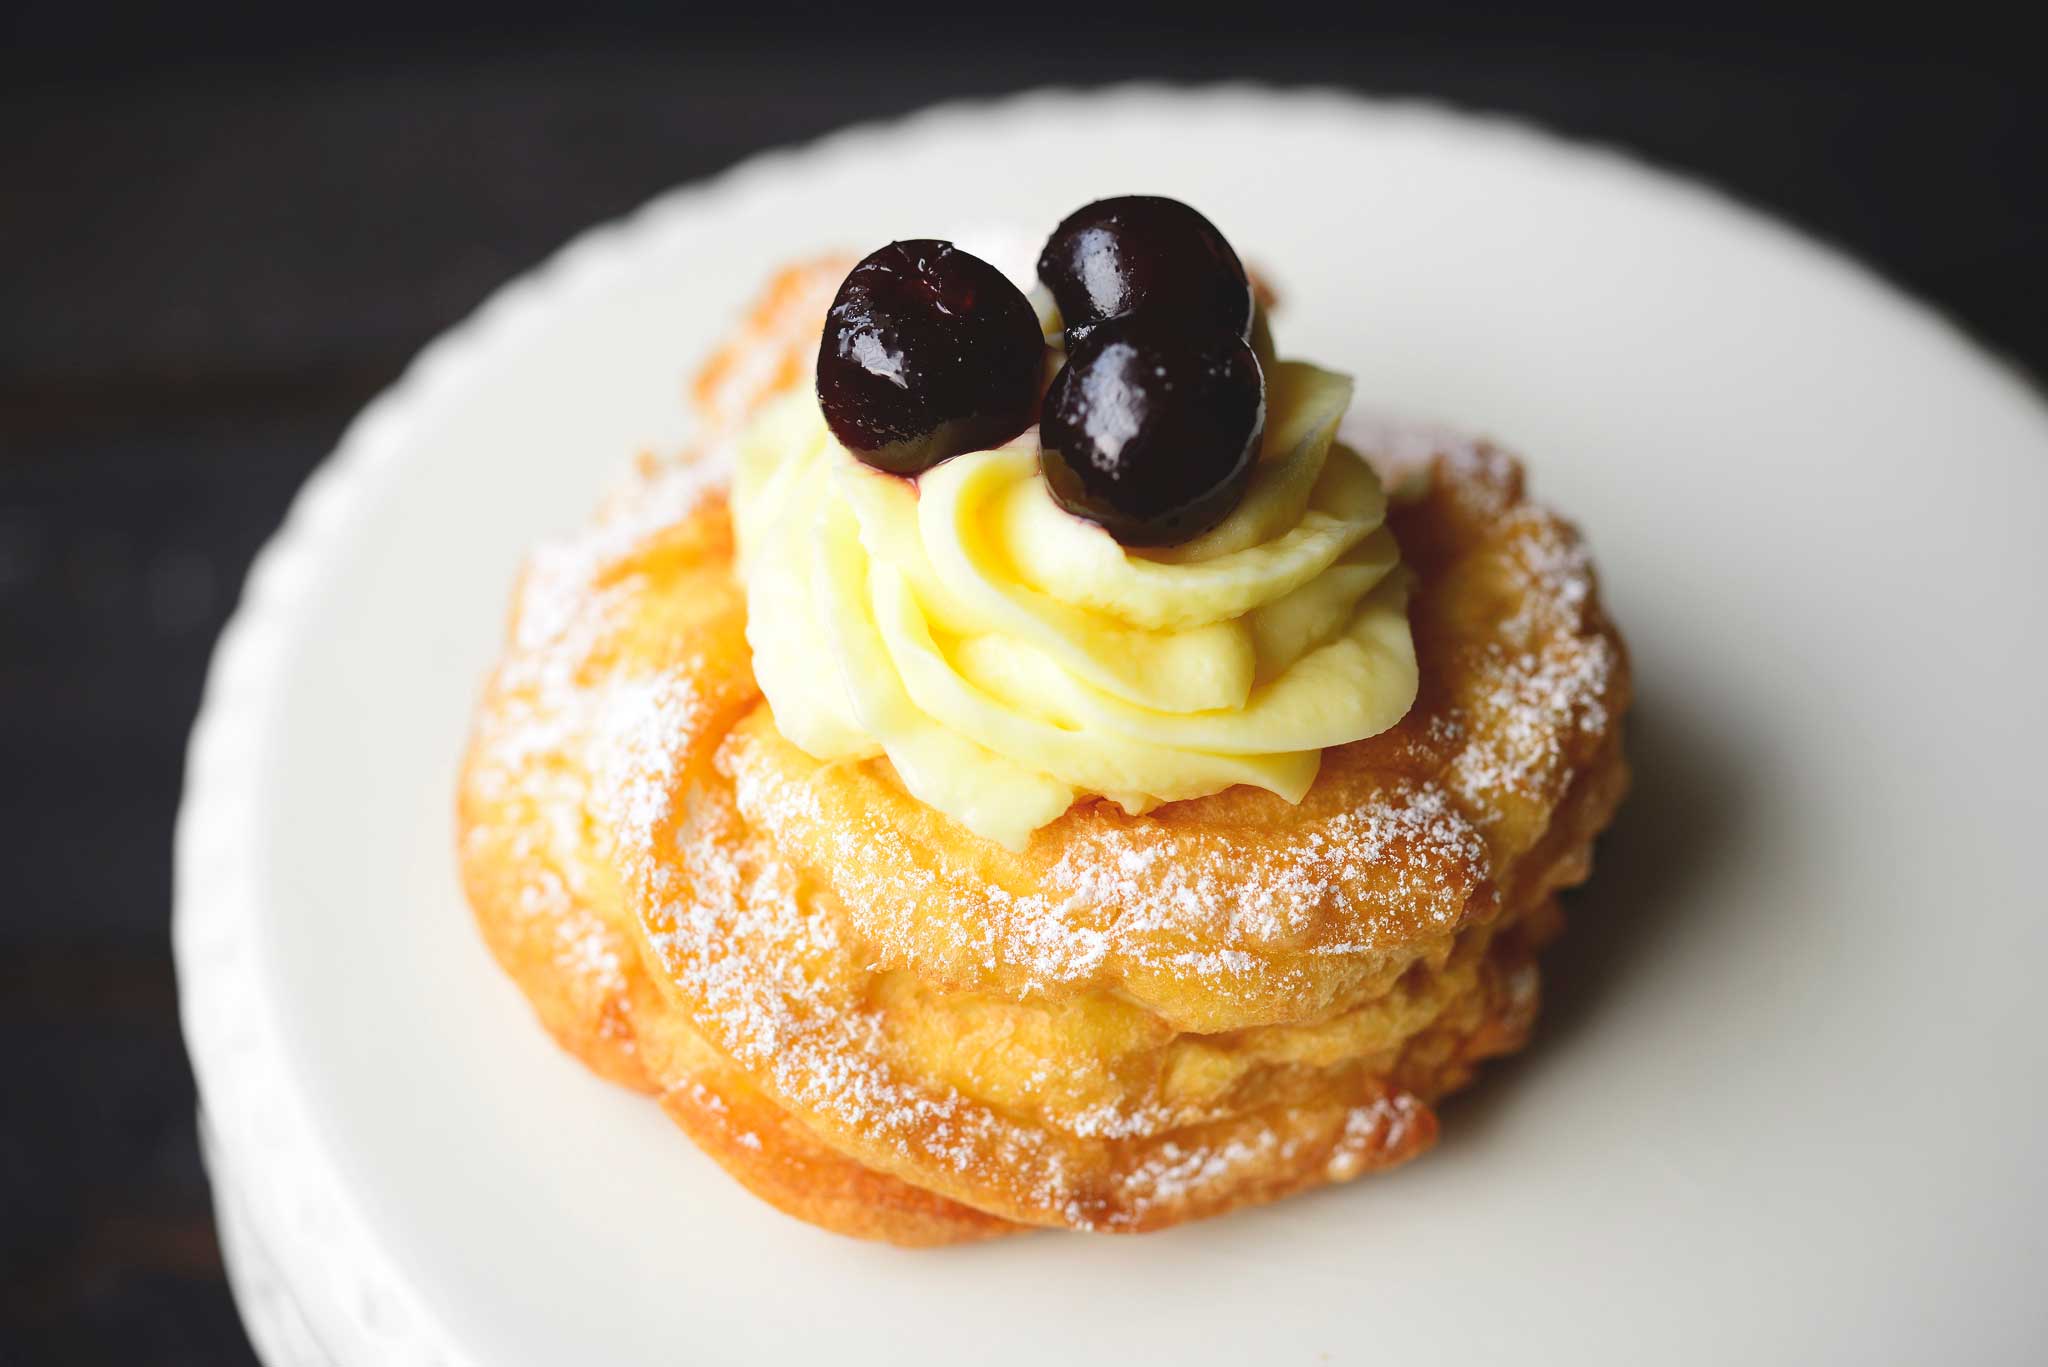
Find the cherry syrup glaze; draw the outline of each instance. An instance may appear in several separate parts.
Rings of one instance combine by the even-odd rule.
[[[1158,546],[1187,541],[1216,525],[1234,508],[1249,480],[1265,422],[1265,384],[1260,364],[1242,335],[1219,326],[1192,326],[1182,316],[1148,311],[1102,321],[1069,345],[1067,360],[1045,396],[1041,417],[1041,464],[1053,499],[1068,512],[1099,525],[1127,547]]]
[[[817,362],[817,391],[824,416],[835,437],[865,464],[893,474],[913,476],[957,454],[1002,445],[1029,426],[1037,408],[1045,345],[1035,312],[1026,298],[996,267],[941,240],[917,239],[891,243],[860,261],[843,281],[828,314]]]
[[[1070,347],[1103,320],[1137,312],[1169,312],[1185,320],[1233,332],[1242,339],[1250,336],[1253,299],[1247,274],[1230,244],[1202,214],[1182,202],[1158,196],[1124,196],[1092,202],[1066,218],[1047,241],[1037,264],[1038,274],[1059,307]]]

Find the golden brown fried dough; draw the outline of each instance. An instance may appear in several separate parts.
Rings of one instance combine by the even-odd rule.
[[[1144,1231],[1339,1180],[1413,1156],[1434,1138],[1433,1101],[1525,1038],[1537,1001],[1535,950],[1559,928],[1556,890],[1578,881],[1627,781],[1619,730],[1629,691],[1627,662],[1576,534],[1523,496],[1520,468],[1496,449],[1445,439],[1419,463],[1420,491],[1389,518],[1417,581],[1411,609],[1423,685],[1415,709],[1390,732],[1327,752],[1316,784],[1299,806],[1245,787],[1131,818],[1109,803],[1081,802],[1016,854],[971,835],[905,793],[885,760],[821,765],[780,738],[751,678],[727,512],[714,473],[654,468],[578,543],[537,556],[520,590],[506,656],[480,711],[459,811],[465,881],[488,940],[556,1037],[605,1076],[660,1093],[671,1115],[742,1182],[784,1210],[838,1231],[917,1245],[980,1237],[1024,1225]],[[800,342],[838,279],[832,262],[785,276],[749,325],[748,348],[777,354],[747,370],[726,354],[710,372],[732,418],[802,372]],[[1382,466],[1422,456],[1367,433],[1360,445]]]

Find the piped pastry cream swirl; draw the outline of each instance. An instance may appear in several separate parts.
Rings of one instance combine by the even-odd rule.
[[[1267,369],[1267,428],[1244,500],[1223,522],[1190,543],[1138,553],[1055,505],[1038,467],[1035,428],[1000,448],[959,455],[912,481],[867,468],[833,438],[807,386],[769,404],[740,438],[732,502],[755,676],[783,736],[821,762],[887,757],[910,793],[975,832],[1016,850],[1083,796],[1111,799],[1132,813],[1246,783],[1298,802],[1316,778],[1322,749],[1372,736],[1399,721],[1416,699],[1417,670],[1398,549],[1384,522],[1387,498],[1371,468],[1333,437],[1352,393],[1349,378],[1284,360]]]

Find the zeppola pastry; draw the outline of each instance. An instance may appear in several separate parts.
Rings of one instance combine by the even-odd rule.
[[[1558,892],[1579,881],[1628,781],[1620,740],[1629,669],[1578,534],[1526,496],[1518,462],[1485,441],[1352,415],[1349,378],[1275,353],[1265,307],[1231,247],[1204,217],[1174,200],[1128,196],[1084,206],[1045,243],[1035,297],[952,243],[919,239],[783,271],[693,386],[704,439],[689,459],[643,462],[583,534],[535,553],[518,584],[505,652],[480,705],[458,795],[461,873],[488,943],[559,1043],[605,1077],[649,1093],[732,1176],[784,1211],[841,1233],[924,1246],[1041,1227],[1143,1232],[1355,1177],[1420,1154],[1436,1136],[1435,1101],[1528,1036],[1538,1001],[1537,951],[1561,929]]]

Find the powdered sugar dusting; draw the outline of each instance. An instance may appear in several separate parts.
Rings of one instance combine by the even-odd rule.
[[[610,772],[621,788],[605,812],[619,827],[615,845],[625,874],[653,900],[649,944],[692,1003],[693,1020],[745,1071],[799,1113],[894,1151],[910,1163],[937,1163],[975,1181],[1000,1172],[1025,1206],[1047,1212],[1076,1228],[1139,1226],[1162,1204],[1181,1204],[1293,1155],[1312,1138],[1281,1133],[1262,1120],[1244,1119],[1213,1145],[1175,1139],[1169,1113],[1097,1108],[1065,1130],[1014,1120],[942,1084],[906,1076],[892,1066],[884,1020],[866,1000],[829,899],[807,894],[790,868],[735,839],[731,813],[713,791],[675,788],[684,765],[666,718],[678,701],[648,688],[620,701],[637,719],[615,729],[625,767]],[[1137,1145],[1127,1165],[1098,1177],[1080,1140],[1123,1140]],[[1361,1165],[1373,1145],[1349,1133],[1316,1141],[1332,1163],[1354,1147]],[[1370,1132],[1376,1143],[1389,1138],[1383,1126]]]
[[[900,1072],[893,1064],[885,1019],[861,993],[866,969],[852,956],[832,900],[807,890],[790,866],[736,835],[728,801],[686,776],[674,718],[690,702],[649,686],[620,695],[618,706],[633,717],[610,728],[617,765],[605,773],[617,792],[604,807],[624,874],[651,900],[650,943],[665,970],[685,990],[697,1026],[760,1084],[803,1116],[891,1150],[911,1165],[937,1163],[976,1183],[997,1172],[1024,1207],[1051,1213],[1074,1228],[1142,1226],[1157,1209],[1197,1204],[1254,1173],[1285,1170],[1306,1155],[1329,1180],[1340,1180],[1406,1150],[1418,1101],[1394,1092],[1352,1110],[1334,1132],[1248,1116],[1181,1138],[1182,1117],[1160,1107],[1095,1107],[1056,1126],[1013,1119],[941,1083]],[[1420,831],[1470,843],[1470,829],[1435,825],[1444,815],[1441,796],[1417,792],[1414,801],[1356,831],[1354,857],[1367,858]],[[1099,872],[1083,878],[1078,859],[1067,873],[1063,899],[1020,899],[1050,927],[1053,909],[1104,889]],[[1328,895],[1342,871],[1302,864],[1294,876]],[[1130,846],[1128,876],[1157,880],[1163,863]],[[1289,919],[1269,906],[1241,912],[1245,924],[1277,928]],[[1184,913],[1195,908],[1198,891],[1162,893],[1156,905]],[[1125,1145],[1117,1160],[1089,1140]]]
[[[1458,750],[1449,776],[1454,790],[1476,809],[1497,809],[1501,793],[1526,798],[1553,797],[1570,771],[1567,747],[1573,736],[1597,737],[1608,731],[1611,720],[1606,702],[1620,662],[1616,645],[1607,634],[1587,629],[1596,584],[1590,556],[1583,542],[1557,521],[1527,507],[1508,513],[1516,553],[1512,569],[1524,579],[1516,613],[1499,625],[1485,678],[1489,684],[1472,705],[1471,741]]]
[[[1473,828],[1434,785],[1397,789],[1370,807],[1332,812],[1290,844],[1247,852],[1225,863],[1187,846],[1198,842],[1175,831],[1135,824],[1113,825],[1067,851],[1047,880],[1063,906],[1090,905],[1113,909],[1115,933],[1128,947],[1159,930],[1178,929],[1243,950],[1295,946],[1323,923],[1338,922],[1365,939],[1386,931],[1389,912],[1410,910],[1419,899],[1441,904],[1444,915],[1452,917],[1465,889],[1452,887],[1446,870],[1482,861],[1485,849]],[[1050,977],[1058,974],[1055,958],[1044,965]]]
[[[1397,786],[1366,806],[1327,811],[1284,841],[1243,842],[1227,830],[1197,829],[1108,812],[1066,834],[1061,854],[1020,891],[984,876],[943,845],[920,845],[915,858],[901,857],[900,837],[868,814],[827,819],[812,787],[745,765],[734,777],[737,805],[750,824],[767,832],[803,831],[829,848],[818,873],[830,881],[838,870],[857,869],[858,888],[849,911],[870,954],[870,966],[932,971],[934,953],[960,965],[1005,972],[1029,994],[1088,986],[1120,988],[1135,978],[1158,976],[1197,983],[1219,998],[1291,998],[1313,986],[1300,960],[1357,957],[1375,963],[1415,941],[1454,932],[1481,891],[1487,851],[1479,831],[1438,783]]]
[[[499,753],[518,764],[576,744],[589,789],[581,804],[636,899],[656,959],[686,997],[699,1030],[776,1098],[817,1127],[980,1182],[999,1172],[1022,1206],[1081,1228],[1143,1225],[1152,1210],[1188,1207],[1255,1174],[1306,1164],[1340,1181],[1414,1145],[1427,1108],[1396,1091],[1310,1125],[1237,1115],[1186,1130],[1188,1116],[1144,1101],[1091,1106],[1053,1121],[1015,1118],[893,1061],[887,1018],[867,995],[877,970],[918,967],[936,932],[957,960],[1020,973],[1027,990],[1119,985],[1136,972],[1192,981],[1217,995],[1305,991],[1321,962],[1375,958],[1454,934],[1489,888],[1488,795],[1544,788],[1570,767],[1562,736],[1603,732],[1616,651],[1602,632],[1581,630],[1592,607],[1592,570],[1577,539],[1538,513],[1515,543],[1532,601],[1503,628],[1481,692],[1430,724],[1447,766],[1392,785],[1369,803],[1316,813],[1282,842],[1233,842],[1228,831],[1102,813],[1077,828],[1025,891],[996,886],[940,849],[921,862],[880,858],[900,833],[819,810],[815,791],[748,766],[720,777],[703,754],[709,704],[693,684],[707,666],[683,658],[654,676],[581,678],[596,641],[646,587],[620,570],[644,541],[687,516],[725,472],[714,459],[651,470],[594,530],[534,556],[503,681],[518,696]],[[1347,427],[1346,438],[1392,468],[1441,456],[1511,504],[1518,484],[1511,460],[1482,442],[1387,423]],[[773,850],[773,832],[795,824],[825,833],[832,862],[861,871],[873,896],[846,908]],[[601,942],[564,937],[564,961],[610,982],[624,970]],[[532,897],[555,900],[573,890],[535,882]]]
[[[1382,410],[1355,407],[1347,412],[1339,427],[1338,440],[1365,457],[1397,496],[1410,491],[1440,461],[1472,488],[1499,490],[1504,494],[1515,487],[1515,463],[1511,455],[1497,445],[1452,426],[1405,417]]]
[[[637,546],[686,517],[730,472],[729,454],[715,447],[690,461],[661,462],[643,457],[628,479],[605,499],[608,515],[578,534],[543,544],[530,555],[522,585],[512,659],[540,668],[581,657],[574,648],[578,633],[590,633],[608,614],[592,611],[591,596],[595,591],[615,600],[628,596],[626,585],[602,587],[608,570],[624,561]]]

